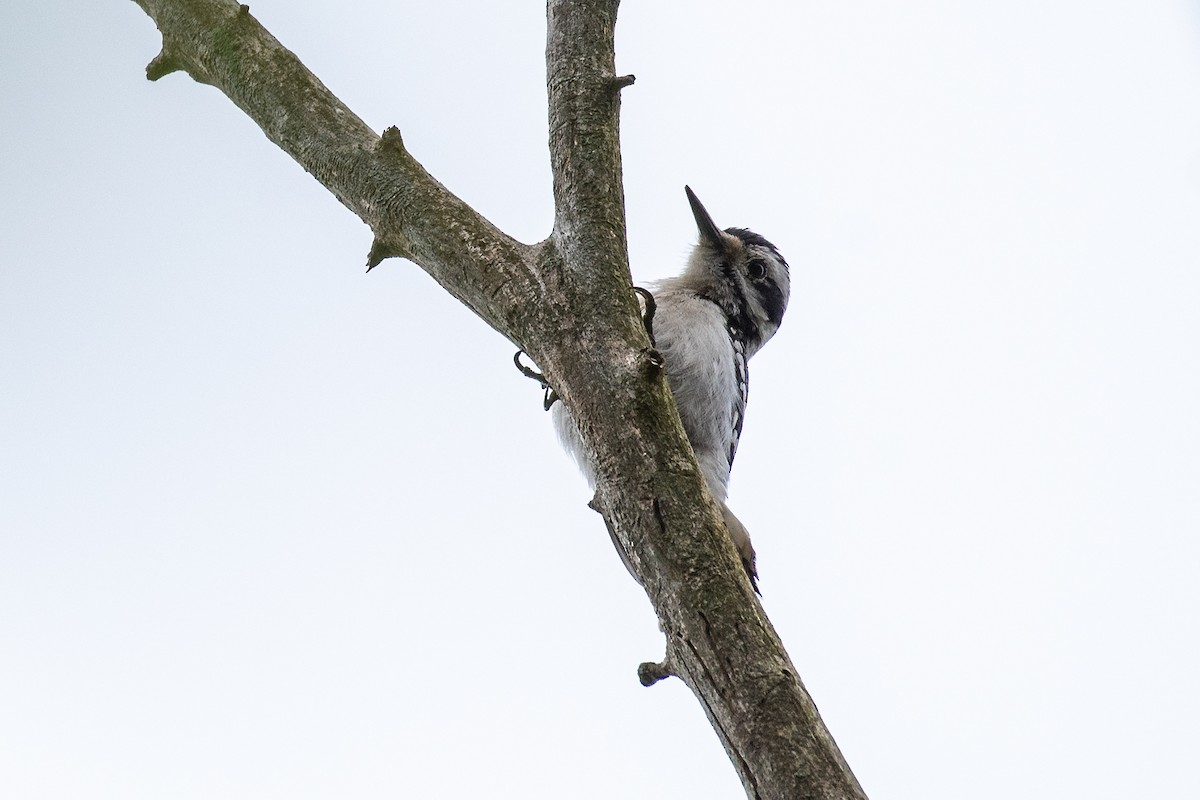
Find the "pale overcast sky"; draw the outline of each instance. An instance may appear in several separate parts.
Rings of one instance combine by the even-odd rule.
[[[559,450],[537,388],[511,368],[512,348],[406,261],[363,274],[370,233],[217,91],[177,74],[152,85],[142,73],[161,40],[135,3],[9,0],[0,7],[0,453],[0,795],[6,798],[740,798],[741,786],[696,701],[677,680],[644,690],[634,668],[663,649],[646,596],[623,570],[572,463]],[[793,299],[780,334],[753,362],[753,392],[729,502],[756,536],[765,606],[847,759],[874,800],[1200,797],[1200,622],[1200,10],[1195,2],[655,2],[625,2],[618,27],[618,66],[638,79],[624,94],[623,133],[632,263],[639,282],[676,272],[696,234],[681,187],[690,183],[722,226],[749,226],[775,242],[792,263]],[[542,3],[258,2],[251,11],[376,130],[398,124],[411,151],[436,177],[508,232],[528,242],[545,238],[552,216],[545,124]]]

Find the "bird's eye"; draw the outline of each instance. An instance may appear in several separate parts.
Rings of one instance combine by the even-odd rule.
[[[754,260],[749,262],[747,269],[748,276],[753,280],[762,280],[766,275],[767,269],[764,263],[760,260]]]

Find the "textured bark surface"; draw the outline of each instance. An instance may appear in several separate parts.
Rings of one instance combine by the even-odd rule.
[[[146,69],[152,81],[178,70],[221,90],[277,144],[369,225],[375,236],[368,264],[396,255],[411,259],[488,323],[532,356],[576,419],[598,467],[597,507],[642,583],[666,633],[666,659],[639,670],[644,684],[676,674],[698,697],[751,798],[864,798],[747,581],[696,465],[630,290],[618,130],[620,90],[633,81],[614,74],[614,29],[618,0],[549,0],[547,50],[550,143],[556,210],[553,232],[545,242],[528,246],[506,236],[433,179],[408,152],[394,127],[377,136],[251,16],[247,8],[229,0],[136,0],[163,34],[163,51]]]

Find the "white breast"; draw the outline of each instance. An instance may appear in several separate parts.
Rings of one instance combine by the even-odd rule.
[[[654,322],[655,343],[665,359],[665,369],[686,431],[711,491],[720,500],[725,500],[730,469],[744,412],[747,380],[744,352],[738,352],[730,338],[724,314],[715,304],[687,290],[660,289],[654,293],[658,307]]]
[[[745,410],[748,388],[748,375],[744,346],[730,335],[724,314],[716,305],[690,291],[667,288],[660,285],[654,292],[657,308],[652,327],[657,347],[664,357],[665,371],[685,429],[711,493],[721,502],[726,498],[730,469],[736,450]],[[595,469],[586,453],[576,423],[561,401],[551,408],[554,424],[565,449],[575,458],[590,485],[595,486]]]

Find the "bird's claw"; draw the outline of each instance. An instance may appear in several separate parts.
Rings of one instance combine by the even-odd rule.
[[[543,407],[548,411],[559,398],[546,379],[544,375],[529,367],[523,364],[521,360],[521,356],[526,354],[524,350],[518,350],[514,355],[513,360],[516,367],[525,377],[537,381],[543,390],[544,394]]]
[[[656,347],[655,338],[653,332],[653,321],[656,311],[656,302],[652,293],[644,288],[635,286],[631,288],[643,299],[645,306],[642,317],[644,326],[652,347]]]

